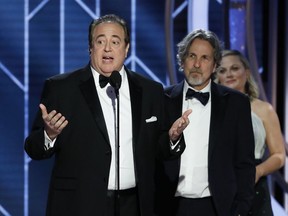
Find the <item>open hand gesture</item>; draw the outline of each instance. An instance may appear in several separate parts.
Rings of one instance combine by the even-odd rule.
[[[68,124],[68,120],[60,113],[59,112],[58,114],[56,110],[53,110],[49,113],[47,113],[47,110],[45,105],[44,104],[40,104],[39,106],[41,110],[42,114],[42,118],[44,122],[44,128],[47,134],[51,140],[55,139],[62,131]]]
[[[189,122],[188,116],[193,112],[191,111],[193,110],[189,109],[185,111],[182,116],[175,121],[169,131],[169,136],[171,141],[176,141],[180,136],[186,127],[188,126]]]

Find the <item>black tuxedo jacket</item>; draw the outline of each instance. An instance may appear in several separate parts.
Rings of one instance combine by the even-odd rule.
[[[44,142],[43,123],[40,109],[37,115],[31,132],[25,141],[25,149],[28,155],[33,159],[39,160],[55,156],[55,162],[52,173],[47,206],[47,216],[79,216],[102,215],[106,208],[107,190],[111,157],[111,150],[106,126],[91,70],[89,64],[86,67],[75,72],[58,75],[47,80],[43,90],[41,102],[47,106],[48,112],[55,110],[63,114],[69,121],[68,125],[57,138],[55,145],[50,151],[44,151]],[[141,215],[146,216],[154,215],[153,210],[155,161],[158,138],[162,129],[163,115],[164,94],[162,85],[139,75],[125,68],[129,84],[131,101],[133,134],[133,146],[136,178],[138,190]],[[145,120],[153,116],[157,117],[157,121],[150,122]],[[120,116],[120,121],[125,121]]]
[[[208,175],[209,187],[217,212],[219,216],[246,215],[249,209],[253,197],[255,173],[254,156],[254,142],[249,99],[245,95],[212,82],[211,87],[211,110],[210,131],[208,157]],[[173,210],[168,207],[175,207],[175,203],[169,204],[168,198],[173,197],[176,191],[178,181],[180,166],[180,159],[169,161],[164,162],[164,174],[159,175],[159,190],[166,192],[158,193],[161,206],[160,210],[165,212],[165,216],[173,214]],[[165,102],[166,112],[166,119],[170,125],[181,116],[182,111],[183,82],[166,89],[166,98]],[[167,202],[163,201],[167,198]],[[162,203],[166,203],[164,207]]]

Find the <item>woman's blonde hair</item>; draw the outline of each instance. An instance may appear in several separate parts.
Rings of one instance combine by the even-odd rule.
[[[250,65],[248,60],[242,53],[237,50],[223,50],[222,53],[222,58],[228,56],[237,56],[242,64],[243,64],[244,68],[250,71],[247,78],[245,85],[245,92],[249,97],[251,101],[254,99],[259,97],[259,92],[258,87],[252,74],[251,71]],[[219,81],[217,78],[217,73],[215,81],[219,83]]]

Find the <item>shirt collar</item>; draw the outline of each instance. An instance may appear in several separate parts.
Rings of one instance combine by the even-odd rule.
[[[100,87],[99,82],[99,77],[100,73],[97,71],[90,65],[90,66],[92,73],[93,76],[95,81],[95,84],[97,88]],[[125,74],[124,64],[119,72],[121,76],[122,80],[122,84],[126,83],[127,77],[126,72]]]

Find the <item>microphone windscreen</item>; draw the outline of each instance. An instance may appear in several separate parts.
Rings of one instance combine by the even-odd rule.
[[[113,71],[110,76],[109,79],[110,84],[113,88],[114,87],[115,90],[119,90],[121,86],[122,79],[120,73],[117,71]]]

